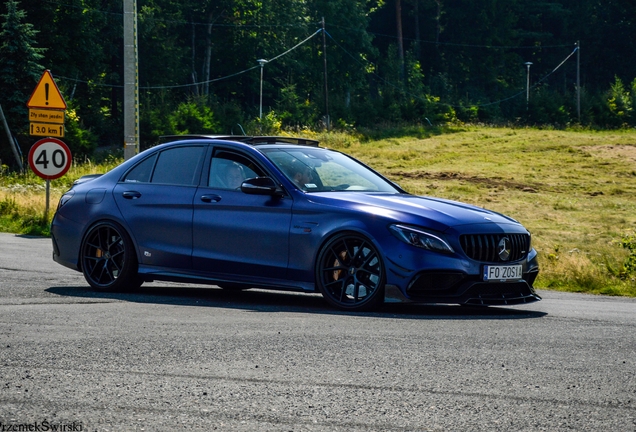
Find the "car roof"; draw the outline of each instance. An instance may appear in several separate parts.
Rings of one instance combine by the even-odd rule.
[[[160,139],[162,143],[184,140],[201,139],[236,141],[256,146],[256,145],[273,144],[289,144],[316,147],[319,147],[319,141],[311,139],[294,137],[278,136],[254,136],[232,135],[207,135],[189,134],[187,135],[175,135],[161,136]]]

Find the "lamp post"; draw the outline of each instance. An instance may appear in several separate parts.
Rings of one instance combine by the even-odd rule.
[[[526,110],[528,110],[529,106],[529,94],[530,80],[529,76],[530,72],[530,66],[534,63],[530,62],[527,62],[523,64],[525,64],[527,68],[527,76],[526,95],[526,102],[527,102],[526,106]]]
[[[260,93],[259,114],[259,119],[262,120],[262,105],[263,85],[263,72],[264,66],[268,61],[264,59],[258,59],[257,62],[259,63],[260,67]]]

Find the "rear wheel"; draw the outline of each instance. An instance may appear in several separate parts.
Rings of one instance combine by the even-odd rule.
[[[329,241],[320,252],[316,269],[316,280],[318,288],[326,300],[332,305],[340,309],[352,311],[372,310],[383,300],[385,279],[385,271],[382,259],[379,253],[372,243],[363,236],[353,233],[339,234]]]
[[[138,263],[132,242],[122,227],[115,223],[109,222],[100,222],[90,229],[83,240],[81,250],[81,263],[84,276],[87,281],[94,289],[102,291],[118,291],[138,288],[144,282],[137,273]]]

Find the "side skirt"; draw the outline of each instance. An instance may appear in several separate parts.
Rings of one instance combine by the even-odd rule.
[[[164,281],[186,283],[194,283],[214,285],[229,283],[241,284],[247,287],[291,291],[316,292],[314,284],[307,282],[259,278],[249,278],[241,277],[231,278],[227,275],[219,274],[205,274],[194,272],[187,272],[177,269],[169,269],[140,265],[138,271],[140,277],[146,282],[159,281]]]

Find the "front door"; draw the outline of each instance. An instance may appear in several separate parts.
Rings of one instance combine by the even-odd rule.
[[[287,270],[289,237],[292,202],[291,198],[253,195],[249,195],[240,191],[240,184],[243,179],[267,175],[254,161],[244,155],[225,150],[217,150],[210,165],[209,180],[206,186],[199,187],[194,197],[193,238],[193,267],[216,277],[221,277],[230,275],[250,279],[285,279]]]

